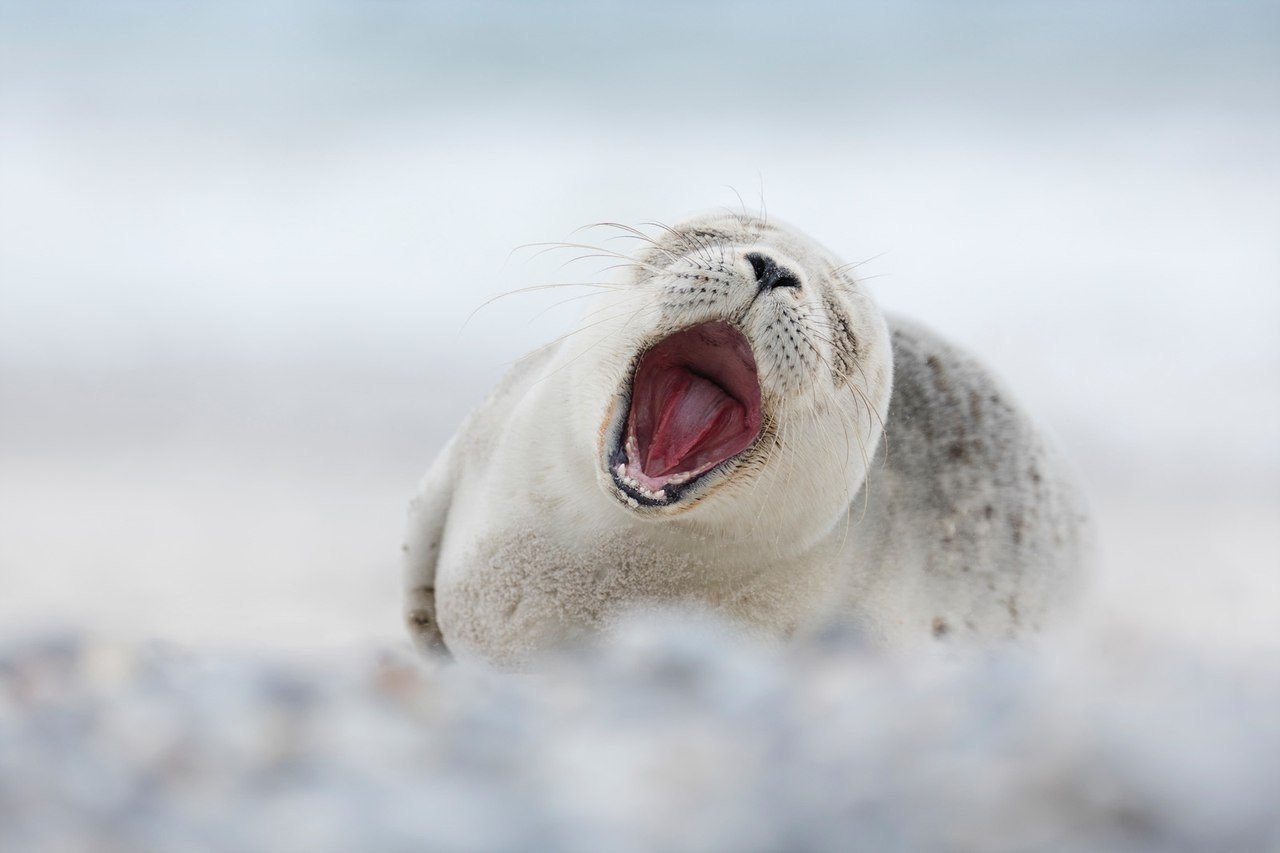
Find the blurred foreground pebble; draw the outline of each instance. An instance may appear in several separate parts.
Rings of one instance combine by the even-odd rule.
[[[662,619],[631,623],[596,649],[552,661],[538,675],[504,675],[461,666],[424,664],[396,651],[321,664],[191,654],[163,647],[120,647],[74,636],[11,640],[0,646],[0,850],[490,851],[1019,850],[1280,850],[1280,665],[1273,661],[1227,662],[1128,642],[1060,643],[981,656],[885,658],[840,635],[784,652],[757,648],[697,620]]]

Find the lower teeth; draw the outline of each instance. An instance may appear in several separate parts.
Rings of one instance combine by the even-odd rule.
[[[626,463],[619,463],[614,470],[621,482],[642,496],[651,500],[662,501],[667,498],[665,489],[660,489],[656,492],[649,489],[627,474]],[[684,475],[681,483],[689,477]],[[676,482],[673,478],[672,482]]]

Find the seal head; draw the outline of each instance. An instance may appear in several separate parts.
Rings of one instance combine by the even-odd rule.
[[[596,413],[588,431],[597,436],[598,483],[620,506],[641,518],[660,519],[697,512],[698,517],[722,515],[739,526],[745,511],[766,528],[781,523],[817,529],[834,523],[862,483],[879,442],[891,392],[892,364],[884,319],[847,269],[824,249],[798,232],[750,216],[722,215],[693,220],[666,232],[637,257],[629,288],[608,293],[595,313],[608,317],[580,347],[580,387],[600,389],[591,379],[604,373],[615,378],[616,385],[594,403],[582,398],[583,408]],[[832,508],[828,518],[814,519],[814,505]]]

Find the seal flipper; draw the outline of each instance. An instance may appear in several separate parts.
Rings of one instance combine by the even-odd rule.
[[[425,655],[450,655],[439,623],[436,594],[437,571],[448,520],[455,498],[455,490],[466,468],[481,463],[475,457],[477,447],[493,447],[498,440],[498,425],[505,423],[511,409],[528,390],[537,371],[549,363],[561,345],[557,342],[520,360],[510,369],[484,403],[465,420],[428,469],[410,503],[403,552],[404,616],[414,646]]]
[[[450,441],[427,472],[409,506],[406,539],[403,545],[405,604],[404,616],[413,643],[420,652],[427,654],[449,654],[437,620],[435,590],[436,571],[446,524],[453,496],[453,485],[456,481],[452,463],[454,442]]]

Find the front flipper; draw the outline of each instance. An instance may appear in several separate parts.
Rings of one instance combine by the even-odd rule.
[[[407,530],[403,547],[405,596],[404,615],[411,639],[418,650],[425,654],[448,654],[437,618],[435,591],[436,571],[447,520],[452,501],[454,481],[453,444],[452,440],[428,470],[409,506]]]

